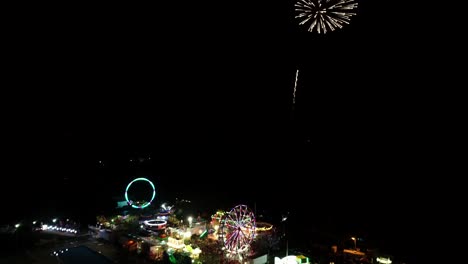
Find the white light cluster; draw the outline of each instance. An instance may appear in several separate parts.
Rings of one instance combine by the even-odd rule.
[[[54,226],[43,225],[42,228],[42,230],[47,231],[45,230],[60,231],[64,232],[75,233],[76,235],[77,231],[77,230],[69,228],[66,228]]]
[[[376,261],[383,264],[391,264],[392,262],[390,258],[378,257],[377,256]]]
[[[68,248],[65,249],[63,250],[64,249],[55,251],[52,253],[50,254],[53,256],[58,256],[58,255],[66,252],[67,250],[68,252]]]

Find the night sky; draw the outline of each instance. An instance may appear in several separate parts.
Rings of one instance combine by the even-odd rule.
[[[7,88],[5,117],[7,164],[13,168],[3,175],[22,199],[35,199],[61,186],[66,174],[76,182],[104,178],[109,181],[124,182],[145,173],[165,178],[180,177],[186,180],[201,175],[206,180],[193,182],[192,188],[209,189],[228,179],[249,179],[249,188],[236,190],[235,194],[261,197],[305,208],[314,207],[338,214],[333,206],[351,202],[366,207],[366,215],[376,215],[384,211],[391,214],[390,219],[364,217],[364,213],[349,210],[350,218],[364,221],[375,228],[409,224],[400,218],[420,202],[411,193],[416,184],[406,180],[428,164],[429,147],[425,145],[425,134],[420,125],[427,122],[426,110],[412,70],[418,55],[406,58],[400,54],[414,49],[401,20],[395,18],[398,8],[387,1],[361,1],[358,13],[343,29],[323,35],[307,32],[294,21],[293,1],[250,3],[218,2],[164,3],[151,7],[101,6],[25,7],[16,11],[9,23],[11,31]],[[126,160],[130,153],[151,153],[153,164],[147,171],[126,167],[115,160]],[[102,173],[93,166],[101,159],[114,160],[116,174]],[[292,112],[292,94],[296,69],[299,69],[296,105]],[[306,181],[310,181],[312,196],[297,189],[307,188]],[[32,177],[25,187],[24,177]]]

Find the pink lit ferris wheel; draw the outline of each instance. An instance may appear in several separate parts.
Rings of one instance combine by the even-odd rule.
[[[254,238],[255,234],[256,224],[255,217],[252,211],[245,205],[237,205],[229,212],[225,214],[221,220],[220,233],[220,239],[223,243],[224,249],[230,254],[240,254],[248,250],[249,247]]]

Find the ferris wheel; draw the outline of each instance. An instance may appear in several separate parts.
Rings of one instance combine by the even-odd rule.
[[[238,205],[233,208],[229,212],[225,214],[221,220],[220,233],[220,239],[223,243],[224,248],[228,253],[233,254],[240,254],[248,250],[249,247],[254,238],[256,226],[255,217],[252,211],[245,205]]]
[[[129,205],[134,208],[141,209],[142,209],[150,205],[154,199],[156,195],[156,192],[154,184],[148,179],[146,178],[136,178],[127,185],[125,192],[125,198],[128,204]],[[129,195],[128,195],[130,187],[134,183],[139,181],[148,182],[152,188],[152,195],[150,200],[148,201],[137,201],[135,202],[129,199]]]

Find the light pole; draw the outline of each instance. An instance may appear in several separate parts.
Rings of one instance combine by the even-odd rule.
[[[288,218],[288,215],[283,215],[282,218],[281,222],[284,223],[283,236],[285,237],[286,241],[286,256],[288,256],[288,238],[286,236],[286,222]]]
[[[354,242],[354,250],[357,250],[356,242],[356,238],[355,237],[351,237],[351,238]]]

